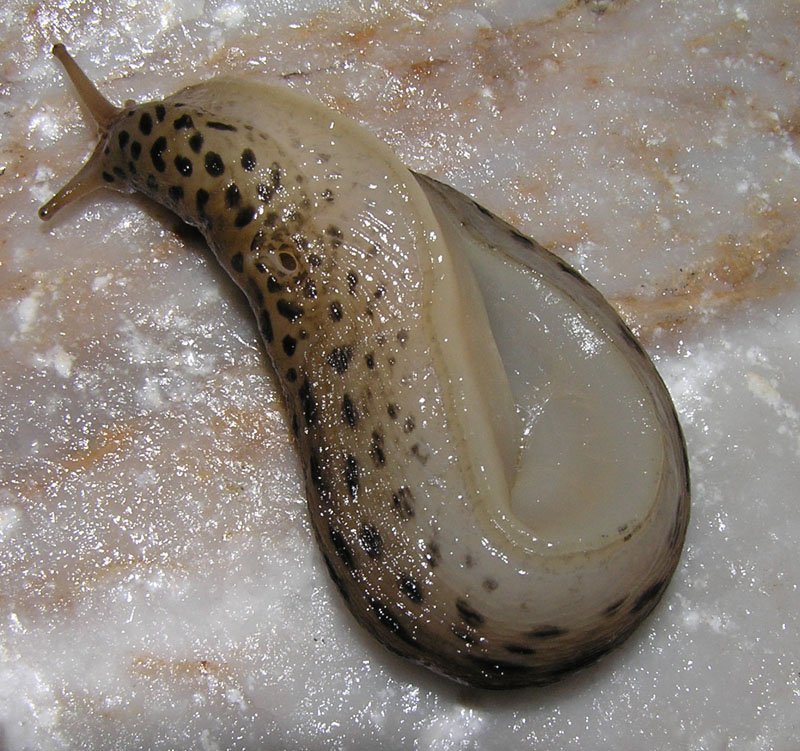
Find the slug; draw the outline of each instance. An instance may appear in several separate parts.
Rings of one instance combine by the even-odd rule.
[[[332,578],[356,619],[391,651],[466,685],[496,689],[548,683],[598,658],[626,638],[659,601],[679,560],[689,515],[689,479],[684,443],[672,402],[652,363],[612,307],[572,268],[465,196],[429,178],[409,171],[379,140],[332,110],[283,88],[221,78],[186,88],[165,99],[116,108],[104,99],[60,44],[53,48],[99,128],[99,143],[86,164],[39,212],[42,219],[98,187],[145,193],[200,229],[216,257],[247,296],[284,396],[289,422],[305,470],[310,519]]]

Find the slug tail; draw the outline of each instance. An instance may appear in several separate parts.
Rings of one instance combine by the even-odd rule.
[[[63,44],[54,44],[52,51],[55,57],[59,60],[76,89],[81,99],[87,107],[99,127],[103,131],[107,131],[119,115],[120,111],[104,98],[68,52]]]

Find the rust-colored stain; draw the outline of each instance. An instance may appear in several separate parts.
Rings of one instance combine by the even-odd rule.
[[[232,677],[229,669],[223,664],[205,659],[193,660],[171,660],[149,655],[142,655],[131,659],[129,671],[135,676],[151,681],[155,680],[173,683],[191,683],[197,685],[206,685],[209,680],[232,682]]]
[[[790,252],[788,244],[793,233],[767,230],[755,236],[743,239],[730,236],[721,237],[711,246],[710,255],[693,268],[679,269],[671,279],[663,280],[641,294],[623,295],[611,298],[610,302],[618,309],[625,320],[645,343],[651,341],[657,332],[677,333],[711,317],[725,314],[745,303],[773,297],[794,287],[796,283],[783,264],[783,257]]]

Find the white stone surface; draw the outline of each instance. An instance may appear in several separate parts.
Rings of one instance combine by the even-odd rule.
[[[0,11],[0,211],[4,224],[0,249],[0,749],[591,749],[792,750],[800,747],[800,419],[798,254],[800,239],[800,7],[795,0],[418,1],[241,0],[198,4],[157,0],[120,3],[8,0]],[[686,432],[694,483],[693,516],[684,558],[661,606],[630,641],[598,664],[551,688],[493,694],[458,687],[393,658],[355,626],[328,579],[306,521],[302,485],[276,392],[245,304],[199,241],[164,213],[112,193],[76,204],[43,228],[35,210],[73,171],[90,148],[92,133],[48,49],[55,40],[64,41],[112,100],[153,98],[222,71],[282,83],[337,107],[381,136],[412,166],[446,180],[477,198],[577,266],[617,304],[653,355],[675,399]]]

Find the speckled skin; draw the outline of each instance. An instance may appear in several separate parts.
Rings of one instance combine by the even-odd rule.
[[[473,500],[481,479],[465,454],[457,422],[451,417],[447,381],[431,323],[432,233],[442,235],[427,201],[443,210],[476,214],[471,223],[528,253],[538,253],[562,281],[607,316],[615,316],[593,289],[549,254],[458,194],[412,175],[355,126],[341,123],[320,106],[266,87],[210,81],[165,99],[122,109],[102,134],[92,167],[106,187],[144,192],[202,231],[216,256],[248,297],[285,397],[290,424],[306,470],[310,516],[332,577],[356,618],[389,649],[459,681],[491,689],[549,682],[601,655],[627,636],[657,603],[679,558],[688,516],[688,482],[679,428],[661,382],[625,327],[619,321],[619,346],[629,348],[664,405],[661,411],[668,442],[677,459],[665,496],[646,524],[603,550],[549,562],[489,529],[492,516]],[[638,546],[643,570],[616,582],[613,571],[629,567],[627,555]],[[605,586],[585,572],[606,569]],[[242,115],[256,105],[267,111],[256,119]],[[261,127],[276,109],[274,130]],[[382,208],[384,200],[407,214]]]

